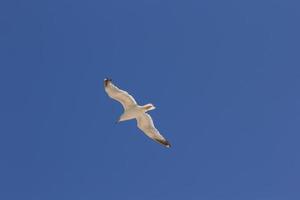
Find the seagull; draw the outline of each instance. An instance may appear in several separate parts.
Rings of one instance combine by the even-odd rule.
[[[138,128],[143,131],[146,135],[155,141],[169,148],[171,145],[159,132],[155,127],[153,121],[151,117],[147,112],[156,108],[153,104],[149,103],[143,106],[138,105],[134,98],[129,94],[125,91],[120,89],[112,83],[112,79],[110,79],[106,78],[105,80],[104,78],[104,86],[105,90],[109,97],[121,103],[124,109],[123,113],[119,118],[118,122],[134,119],[136,119]]]

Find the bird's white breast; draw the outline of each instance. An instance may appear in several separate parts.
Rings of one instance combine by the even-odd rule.
[[[120,120],[121,121],[129,120],[132,119],[136,118],[140,115],[144,113],[144,109],[143,111],[142,107],[138,106],[133,106],[135,107],[132,107],[124,111],[125,112],[121,115]]]

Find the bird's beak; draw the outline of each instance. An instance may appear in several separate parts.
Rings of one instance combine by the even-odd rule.
[[[116,124],[118,124],[120,122],[119,118],[115,123]]]

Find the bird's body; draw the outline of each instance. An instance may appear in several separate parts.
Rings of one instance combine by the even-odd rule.
[[[105,79],[104,82],[104,86],[105,90],[110,97],[120,102],[123,106],[124,110],[123,114],[119,118],[118,122],[134,119],[136,119],[138,128],[142,130],[145,134],[151,138],[167,147],[170,147],[170,143],[163,137],[155,127],[153,123],[152,119],[150,115],[145,112],[147,112],[156,108],[151,104],[150,103],[143,106],[138,105],[134,98],[125,91],[122,90],[115,86],[110,79]]]
[[[134,106],[126,110],[124,110],[124,112],[120,117],[118,121],[118,122],[134,119],[138,117],[138,116],[143,114],[145,113],[143,109],[139,106]]]
[[[128,120],[137,118],[141,115],[145,114],[147,111],[155,109],[155,108],[152,104],[148,104],[144,106],[134,105],[131,107],[123,111],[125,112],[120,116],[119,121],[119,122]]]

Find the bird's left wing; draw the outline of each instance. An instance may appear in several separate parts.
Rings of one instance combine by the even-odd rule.
[[[137,124],[138,128],[142,130],[147,136],[159,143],[165,146],[166,147],[170,147],[171,145],[159,132],[155,127],[152,119],[150,115],[146,113],[145,113],[137,117]]]
[[[125,110],[132,106],[136,105],[137,104],[134,98],[129,94],[125,91],[120,89],[116,86],[113,84],[111,79],[106,79],[105,78],[104,83],[105,90],[110,97],[120,102]]]

